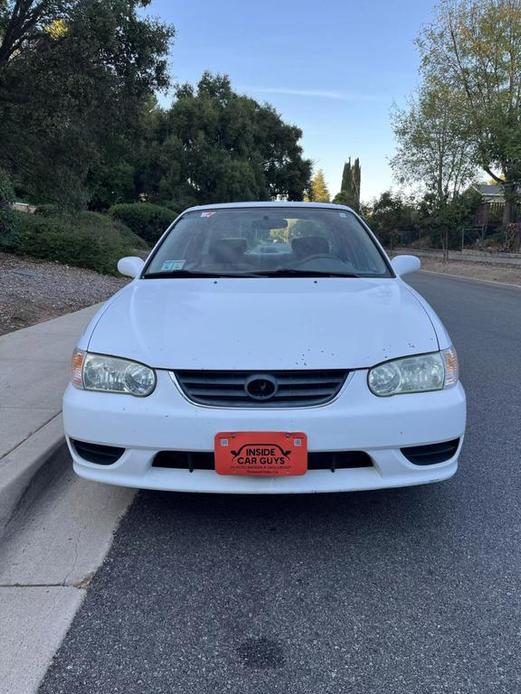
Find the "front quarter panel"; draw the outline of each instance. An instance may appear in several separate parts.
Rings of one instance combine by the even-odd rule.
[[[116,302],[126,289],[128,285],[121,289],[105,302],[100,307],[88,323],[77,343],[76,348],[87,351],[93,333],[102,316],[111,305]]]
[[[421,294],[411,287],[411,286],[404,282],[411,293],[415,296],[426,312],[432,324],[438,339],[439,349],[441,350],[449,348],[452,344],[451,338],[442,322],[434,310]]]

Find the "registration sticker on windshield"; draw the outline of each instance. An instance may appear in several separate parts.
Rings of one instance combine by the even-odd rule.
[[[203,211],[200,216],[203,218],[208,218],[214,215],[215,213],[215,211]]]
[[[182,270],[185,264],[186,260],[168,260],[164,261],[161,267],[161,271],[171,271]]]

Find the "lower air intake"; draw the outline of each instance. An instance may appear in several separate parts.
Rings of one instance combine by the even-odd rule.
[[[456,439],[448,441],[427,445],[402,448],[401,451],[406,458],[412,463],[416,465],[429,465],[442,463],[451,459],[455,454],[458,448],[459,443],[459,439]]]
[[[75,451],[80,457],[89,462],[100,465],[110,465],[116,462],[124,452],[124,448],[103,445],[79,441],[75,440],[71,440],[70,442]]]
[[[340,469],[372,467],[372,460],[367,453],[360,451],[339,451],[335,452],[313,452],[308,454],[308,470],[328,470],[333,471]],[[214,454],[209,452],[161,451],[154,457],[153,466],[162,468],[194,470],[215,470]]]

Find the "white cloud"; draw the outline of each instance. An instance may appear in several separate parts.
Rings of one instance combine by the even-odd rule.
[[[292,96],[330,99],[347,102],[358,101],[370,101],[377,100],[382,97],[376,94],[350,93],[333,90],[307,89],[299,89],[280,87],[262,87],[245,86],[239,87],[239,91],[247,92],[251,92],[263,94],[276,94]]]

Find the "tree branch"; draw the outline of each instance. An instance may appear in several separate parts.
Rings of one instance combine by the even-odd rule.
[[[17,50],[19,50],[35,26],[52,4],[50,0],[43,0],[35,3],[35,0],[16,0],[11,16],[8,22],[0,48],[0,66],[6,64]]]

